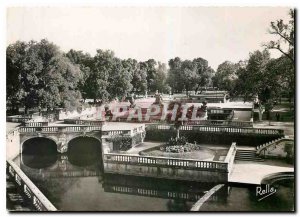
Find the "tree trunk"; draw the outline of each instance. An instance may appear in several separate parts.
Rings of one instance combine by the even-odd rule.
[[[200,89],[200,84],[198,84],[195,90],[195,96],[197,94],[199,87]]]
[[[29,111],[28,112],[28,108],[25,104],[24,113],[26,115],[27,115]]]

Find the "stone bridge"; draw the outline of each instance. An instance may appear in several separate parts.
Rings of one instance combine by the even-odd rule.
[[[97,139],[102,144],[102,126],[81,126],[75,125],[73,126],[58,126],[36,127],[23,127],[19,129],[20,139],[20,149],[22,154],[23,145],[25,141],[35,138],[40,137],[49,139],[55,142],[57,146],[57,150],[59,153],[63,153],[67,152],[68,148],[68,143],[73,139],[79,137],[91,137]]]
[[[47,126],[37,126],[23,127],[19,128],[20,142],[20,151],[22,154],[23,148],[23,144],[28,140],[35,138],[45,138],[54,141],[57,146],[57,151],[60,153],[64,153],[68,151],[68,145],[70,141],[76,138],[81,137],[90,137],[98,140],[102,147],[102,152],[108,152],[113,149],[112,144],[107,140],[115,135],[124,135],[132,137],[136,136],[138,134],[142,136],[142,142],[144,138],[145,126],[144,124],[139,124],[113,123],[112,125],[108,124],[104,126],[92,125],[69,125]]]

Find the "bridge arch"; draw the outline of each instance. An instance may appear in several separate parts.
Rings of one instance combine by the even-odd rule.
[[[33,137],[27,139],[21,143],[21,162],[25,165],[32,168],[37,168],[39,169],[48,167],[52,165],[56,162],[57,158],[57,144],[55,140],[51,138],[45,137]]]
[[[51,148],[51,151],[54,151],[54,146],[57,153],[57,141],[54,139],[50,137],[43,136],[41,137],[34,137],[28,138],[21,143],[21,153],[23,153],[27,151],[48,151],[46,150],[45,149],[45,145],[53,146]],[[28,147],[28,146],[31,147],[31,145],[34,149],[33,150],[29,150]]]
[[[91,136],[79,136],[72,138],[68,143],[68,149],[67,154],[69,162],[74,165],[79,166],[88,166],[97,163],[102,165],[102,143],[97,137]]]

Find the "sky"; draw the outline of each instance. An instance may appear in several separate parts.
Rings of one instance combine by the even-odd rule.
[[[80,50],[94,55],[97,49],[109,49],[114,51],[116,56],[122,58],[134,58],[140,61],[144,61],[152,58],[165,64],[170,59],[178,56],[182,59],[193,59],[199,57],[206,59],[211,67],[216,70],[219,64],[225,61],[237,62],[249,58],[249,53],[258,49],[262,50],[262,44],[275,37],[268,33],[270,22],[279,19],[288,19],[288,8],[284,7],[147,7],[77,7],[16,7],[7,9],[7,45],[19,40],[24,41],[34,40],[38,41],[45,38],[59,46],[62,51],[66,52],[71,49]],[[274,58],[278,57],[280,53],[276,51],[271,53]]]

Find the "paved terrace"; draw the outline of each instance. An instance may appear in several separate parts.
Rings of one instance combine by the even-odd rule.
[[[294,168],[292,167],[278,166],[268,165],[260,163],[251,162],[247,163],[236,163],[235,161],[232,172],[229,177],[229,182],[232,183],[253,184],[259,185],[263,179],[267,176],[275,173],[284,172],[294,172]]]

